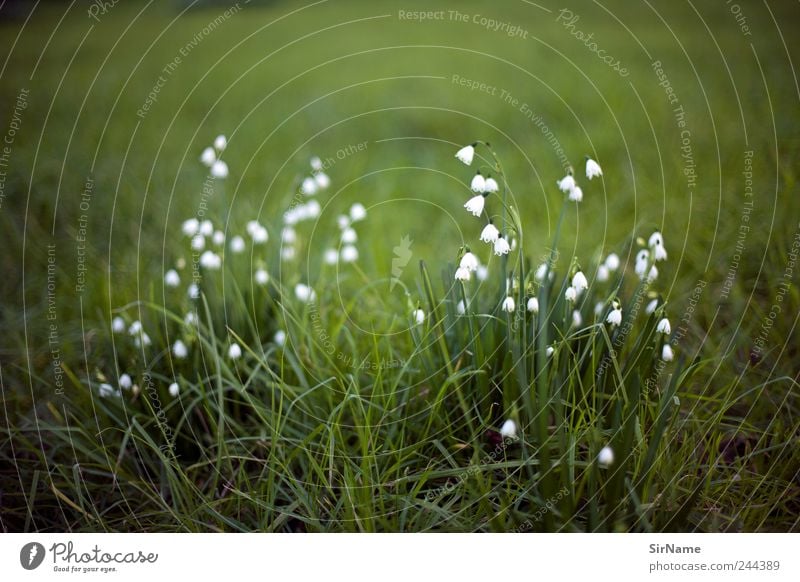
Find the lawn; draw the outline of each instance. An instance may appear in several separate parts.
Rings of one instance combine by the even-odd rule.
[[[83,4],[8,2],[0,7],[0,234],[2,277],[0,357],[0,526],[5,531],[450,531],[796,531],[800,529],[799,270],[800,215],[795,166],[800,155],[797,6],[791,3],[541,2],[348,2],[138,2]],[[503,237],[479,240],[490,219]],[[572,173],[580,193],[562,179]]]

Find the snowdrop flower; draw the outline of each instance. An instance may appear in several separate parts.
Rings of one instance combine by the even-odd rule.
[[[485,281],[488,277],[489,271],[488,273],[488,269],[489,268],[484,265],[479,265],[476,271],[476,276],[479,281]]]
[[[613,450],[608,446],[604,446],[598,454],[597,459],[599,465],[604,468],[609,466],[613,464],[614,460],[614,455]]]
[[[329,176],[325,173],[319,170],[314,176],[314,180],[319,189],[323,190],[327,189],[330,185],[330,180]]]
[[[534,275],[535,279],[539,282],[543,281],[545,276],[548,271],[548,267],[547,263],[541,263],[537,268]],[[552,272],[551,275],[552,277]]]
[[[281,237],[282,242],[287,244],[291,244],[295,243],[297,238],[295,229],[289,226],[282,228]]]
[[[555,352],[555,348],[552,346],[548,346],[546,349],[546,355],[547,357],[551,357]]]
[[[656,261],[663,261],[667,259],[667,252],[664,246],[661,245],[654,248],[654,257]]]
[[[658,276],[658,270],[657,268],[654,264],[651,268],[647,277],[647,281],[650,282],[654,281]]]
[[[637,255],[634,269],[636,274],[638,275],[640,279],[644,279],[648,266],[649,252],[645,249],[641,249]]]
[[[216,160],[216,154],[215,150],[211,147],[206,147],[201,154],[200,159],[201,163],[210,168]]]
[[[344,230],[345,229],[349,226],[351,221],[349,217],[345,215],[339,215],[337,218],[337,224],[340,230]]]
[[[198,285],[192,282],[187,289],[187,294],[190,299],[198,299],[200,296],[200,290]]]
[[[342,231],[341,238],[341,242],[344,244],[354,244],[357,240],[357,233],[353,228],[349,227]]]
[[[238,236],[233,237],[230,243],[230,249],[234,254],[238,254],[244,252],[245,248],[245,242],[242,237],[237,235]]]
[[[307,303],[312,302],[316,300],[316,293],[310,286],[300,283],[295,286],[295,294],[298,300]]]
[[[112,323],[112,331],[115,333],[120,333],[124,332],[126,327],[124,319],[118,316],[113,318]]]
[[[516,423],[511,419],[507,419],[502,426],[500,430],[500,433],[503,438],[516,439],[517,430]]]
[[[483,193],[487,192],[486,187],[486,182],[479,170],[471,181],[470,189],[474,192],[479,193]]]
[[[219,270],[222,265],[222,261],[221,257],[212,251],[209,250],[204,252],[200,257],[200,265],[204,268],[211,270]]]
[[[420,309],[416,309],[413,313],[413,318],[417,325],[421,325],[424,321],[425,319],[425,315],[424,311]]]
[[[221,134],[216,137],[214,141],[214,148],[219,152],[224,151],[227,145],[227,141],[226,136]]]
[[[480,264],[478,258],[471,252],[467,251],[462,257],[460,263],[460,267],[465,268],[470,271],[477,271],[479,264]]]
[[[266,228],[260,225],[259,228],[255,230],[252,236],[254,244],[262,244],[268,241],[268,232]]]
[[[490,221],[483,230],[480,236],[480,241],[487,243],[494,243],[498,239],[499,235],[499,231]]]
[[[131,388],[133,384],[131,377],[127,373],[123,373],[119,378],[119,385],[121,389],[127,390]]]
[[[581,314],[579,310],[574,310],[572,314],[572,326],[577,328],[581,326],[583,322],[583,319]]]
[[[466,312],[466,306],[464,301],[463,299],[458,302],[458,303],[456,307],[458,315],[464,315]]]
[[[299,215],[295,207],[291,208],[284,212],[283,217],[283,223],[286,225],[295,225],[299,220]]]
[[[515,311],[516,306],[514,298],[508,295],[504,300],[502,304],[502,309],[508,313],[511,313]]]
[[[597,276],[597,280],[600,282],[605,282],[609,280],[610,276],[610,270],[606,265],[602,264],[598,267]]]
[[[474,157],[476,143],[471,145],[466,146],[458,150],[455,156],[457,159],[466,165],[471,165]]]
[[[665,335],[671,335],[671,326],[669,320],[666,318],[662,318],[657,325],[656,330],[657,333],[661,333]]]
[[[329,248],[325,250],[324,256],[324,260],[325,264],[332,265],[337,264],[338,260],[338,253],[336,249]]]
[[[598,163],[592,159],[587,157],[586,160],[586,177],[590,180],[597,176],[602,176],[602,170]]]
[[[213,178],[224,179],[228,177],[229,171],[227,164],[223,160],[218,160],[213,163],[210,172]]]
[[[346,263],[350,263],[354,262],[358,259],[359,255],[358,251],[356,247],[352,245],[345,245],[342,249],[341,253],[341,257],[342,261]]]
[[[143,327],[140,321],[137,320],[132,323],[128,329],[128,331],[129,335],[134,336],[141,333],[143,329]]]
[[[182,223],[182,231],[185,235],[191,237],[198,233],[200,222],[195,218],[190,218]]]
[[[213,233],[212,241],[215,245],[220,246],[225,243],[225,235],[223,231],[218,230]]]
[[[489,193],[494,193],[499,191],[499,186],[496,180],[490,176],[488,176],[485,181],[484,188],[484,192]]]
[[[588,289],[588,282],[585,276],[581,271],[577,271],[573,276],[572,281],[572,285],[575,289],[578,294],[587,289]]]
[[[301,192],[307,196],[311,196],[317,193],[318,187],[317,183],[314,179],[310,177],[306,177],[303,181],[301,185]]]
[[[199,228],[199,232],[205,237],[211,236],[213,234],[214,230],[213,224],[211,220],[205,220],[200,223]]]
[[[475,216],[479,216],[483,211],[485,203],[485,199],[483,194],[477,194],[471,198],[464,204],[464,208]]]
[[[275,334],[273,338],[274,343],[278,345],[278,346],[282,346],[285,345],[286,339],[286,332],[282,330],[278,330]]]
[[[350,218],[353,222],[357,222],[365,219],[368,213],[362,203],[356,203],[351,206],[350,211]]]
[[[510,251],[510,246],[507,240],[506,240],[501,234],[494,244],[494,251],[495,255],[499,256],[508,254]]]
[[[674,358],[674,353],[670,345],[671,344],[663,344],[662,350],[661,359],[666,362],[671,362]]]
[[[568,200],[576,202],[581,202],[583,197],[582,189],[577,185],[569,191]]]
[[[323,169],[323,165],[321,159],[317,156],[313,156],[310,160],[310,165],[313,171],[319,171]]]
[[[180,389],[179,384],[176,382],[172,382],[174,383],[171,383],[168,389],[170,395],[174,398],[178,397]]]
[[[248,234],[252,237],[257,230],[261,228],[261,224],[256,220],[249,220],[246,225],[246,230]]]
[[[229,348],[228,353],[228,357],[233,360],[237,360],[241,357],[242,353],[241,347],[236,343],[232,343]]]
[[[663,245],[663,238],[659,231],[655,230],[650,236],[648,242],[648,247],[655,247]]]
[[[645,311],[647,315],[652,315],[655,311],[658,305],[658,299],[654,299],[650,301],[646,307]]]
[[[202,251],[205,247],[205,239],[202,234],[197,234],[192,238],[191,243],[191,248],[195,251]]]
[[[175,358],[180,359],[185,359],[188,355],[188,349],[185,343],[179,339],[175,341],[172,347],[172,351]]]
[[[135,337],[134,341],[134,345],[138,348],[143,346],[145,347],[150,346],[152,342],[148,334],[142,332],[139,336]]]
[[[571,286],[566,289],[564,297],[569,302],[575,302],[577,298],[578,294],[576,289]]]
[[[565,193],[571,192],[576,186],[576,183],[572,174],[567,174],[565,177],[558,181],[557,180],[557,185],[560,190]]]
[[[109,397],[116,394],[115,389],[109,384],[105,383],[101,383],[98,387],[98,393],[100,397],[104,398]]]
[[[620,264],[620,260],[617,254],[611,253],[606,257],[605,264],[609,271],[614,272],[618,269]]]
[[[535,297],[530,297],[527,303],[527,310],[532,313],[536,314],[539,310],[539,303],[537,298]]]
[[[469,281],[471,277],[471,273],[469,269],[460,266],[460,267],[456,269],[455,274],[455,280],[465,282]]]
[[[289,246],[285,246],[281,248],[281,259],[285,261],[293,261],[296,256],[296,252],[294,247]]]
[[[254,279],[255,283],[261,286],[265,286],[269,280],[269,275],[267,271],[262,268],[260,268],[255,271],[254,275]]]
[[[196,325],[198,320],[196,315],[194,311],[191,311],[187,312],[184,318],[184,323],[188,326],[192,326]]]
[[[311,199],[305,206],[305,210],[308,218],[317,218],[321,212],[321,208],[320,203],[315,199]]]
[[[667,252],[664,246],[663,238],[659,231],[655,231],[650,237],[648,242],[651,249],[653,250],[654,254],[655,261],[662,261],[667,259]]]
[[[622,319],[622,311],[619,304],[615,303],[613,308],[606,318],[606,322],[613,327],[620,326]]]

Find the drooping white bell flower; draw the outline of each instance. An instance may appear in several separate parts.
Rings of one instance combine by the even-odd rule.
[[[298,283],[295,287],[295,294],[298,300],[307,303],[315,301],[316,297],[315,291],[309,286],[302,283]]]
[[[649,315],[653,314],[658,306],[658,299],[654,299],[650,301],[646,307],[645,311],[647,315]]]
[[[242,237],[237,235],[232,238],[230,242],[230,249],[232,253],[237,254],[244,252],[246,247],[244,239]]]
[[[279,346],[284,346],[286,341],[286,336],[287,338],[286,332],[282,330],[277,330],[273,338],[273,341]]]
[[[455,272],[455,280],[465,282],[470,280],[471,274],[470,270],[464,267],[458,267]]]
[[[501,235],[500,235],[494,244],[494,251],[495,255],[500,256],[508,254],[510,251],[510,246],[507,240]]]
[[[608,446],[604,446],[598,454],[597,458],[598,464],[602,467],[608,467],[613,464],[614,460],[614,455],[613,450]]]
[[[358,259],[359,255],[358,251],[356,247],[352,245],[344,245],[341,251],[341,260],[346,263],[350,263],[354,262]]]
[[[220,246],[225,243],[225,235],[223,231],[219,230],[218,230],[213,233],[212,241],[215,245]]]
[[[576,185],[576,186],[569,191],[568,200],[576,202],[581,202],[583,198],[583,193],[580,187]]]
[[[597,275],[597,280],[600,282],[607,282],[610,277],[610,270],[605,264],[601,264],[598,268]]]
[[[241,357],[242,353],[241,347],[236,343],[232,343],[229,348],[228,353],[228,357],[233,360],[237,360]]]
[[[171,269],[165,273],[164,280],[165,285],[169,287],[173,288],[177,287],[180,283],[180,277],[178,273],[173,269]]]
[[[634,268],[635,272],[641,280],[645,278],[648,267],[649,257],[649,251],[645,249],[641,249],[637,254]]]
[[[488,278],[489,270],[488,272],[488,267],[484,265],[479,265],[476,271],[476,276],[479,281],[484,281]]]
[[[584,290],[588,289],[588,282],[585,276],[582,271],[577,271],[573,276],[572,281],[572,285],[579,294]]]
[[[648,246],[652,248],[653,247],[659,246],[664,244],[663,240],[663,236],[661,235],[660,231],[656,230],[650,235],[648,242]]]
[[[539,303],[537,298],[535,297],[530,297],[527,303],[527,310],[530,312],[535,314],[539,312]]]
[[[619,268],[620,264],[620,260],[617,254],[612,253],[607,256],[605,261],[605,265],[611,272],[615,272]]]
[[[562,180],[557,181],[557,185],[560,190],[565,193],[569,193],[576,187],[576,183],[572,174],[568,174],[561,179]]]
[[[262,244],[268,241],[268,232],[266,228],[260,225],[259,228],[255,230],[252,236],[254,244]]]
[[[552,346],[548,346],[546,349],[546,356],[549,357],[553,356],[555,352],[555,348]]]
[[[470,187],[473,192],[480,193],[486,193],[486,182],[479,170],[473,178],[471,182]]]
[[[654,257],[656,261],[663,261],[667,259],[667,252],[664,245],[654,247]]]
[[[264,268],[260,268],[255,271],[254,276],[254,282],[260,286],[265,286],[269,281],[269,274]]]
[[[314,175],[314,179],[316,183],[320,190],[326,190],[330,185],[330,180],[329,176],[325,173],[320,171]]]
[[[321,211],[321,206],[318,200],[313,199],[306,203],[305,207],[307,216],[311,219],[316,218],[320,215]]]
[[[577,328],[581,327],[581,326],[583,322],[583,318],[579,310],[573,310],[572,315],[572,326]]]
[[[365,219],[367,215],[367,212],[363,204],[359,203],[354,203],[351,207],[349,212],[352,222],[357,222]]]
[[[188,349],[185,343],[179,339],[174,342],[172,348],[172,352],[175,358],[180,359],[185,359],[188,355]]]
[[[516,307],[515,301],[513,297],[507,296],[504,300],[502,304],[502,308],[504,312],[510,313],[514,312]]]
[[[548,263],[541,263],[537,268],[534,275],[536,281],[541,282],[543,281],[545,276],[548,271]]]
[[[283,243],[288,244],[294,244],[297,238],[296,231],[291,226],[287,226],[282,229],[281,235],[281,239]]]
[[[336,265],[338,262],[339,254],[336,249],[330,248],[325,250],[323,259],[326,265]]]
[[[669,320],[666,318],[662,318],[658,323],[656,328],[656,332],[661,333],[665,335],[671,335],[671,326]]]
[[[212,177],[219,179],[223,179],[227,178],[229,174],[229,170],[228,166],[225,162],[221,160],[217,160],[212,164],[210,172]]]
[[[151,345],[152,341],[147,333],[143,332],[136,337],[135,337],[134,341],[134,345],[138,348],[143,346],[146,347]]]
[[[315,195],[318,190],[317,184],[314,179],[310,177],[306,177],[301,184],[301,191],[304,195],[309,196]]]
[[[650,237],[648,243],[654,254],[655,261],[662,261],[667,259],[667,252],[664,245],[663,237],[659,231],[655,231]]]
[[[98,393],[101,398],[105,398],[110,397],[117,394],[117,392],[110,384],[106,383],[100,383],[98,387]]]
[[[586,160],[586,177],[590,180],[597,176],[602,176],[602,170],[598,163],[592,159],[587,157]]]
[[[187,290],[187,294],[190,299],[198,299],[200,296],[200,287],[195,283],[193,283],[188,286]]]
[[[203,250],[205,247],[205,239],[202,234],[196,234],[191,240],[191,246],[192,250],[197,251]]]
[[[421,325],[424,321],[425,319],[425,315],[424,311],[420,309],[416,309],[413,313],[412,315],[414,320],[417,325]]]
[[[460,148],[454,156],[463,163],[467,165],[471,165],[474,157],[475,149],[475,144],[473,144]]]
[[[227,146],[227,140],[225,135],[220,134],[215,138],[214,143],[214,147],[219,153],[225,150]]]
[[[281,249],[281,259],[285,261],[293,261],[296,257],[296,249],[292,246],[283,246]]]
[[[480,236],[480,241],[487,243],[494,243],[498,239],[499,235],[499,231],[490,221],[484,228]]]
[[[189,237],[192,237],[198,233],[200,224],[198,219],[194,218],[186,219],[182,224],[182,230],[183,234]]]
[[[119,378],[119,385],[121,389],[127,390],[131,388],[133,384],[131,377],[127,373],[123,373]]]
[[[662,348],[661,359],[666,362],[673,361],[674,357],[674,353],[672,348],[669,343],[665,343]]]
[[[216,154],[215,150],[211,147],[206,147],[202,152],[200,158],[201,163],[210,168],[216,160]]]
[[[613,327],[620,326],[622,319],[622,310],[617,303],[607,317],[605,321]]]
[[[199,226],[199,233],[205,237],[209,237],[213,235],[214,230],[213,221],[206,219],[201,222]]]
[[[484,193],[495,193],[499,191],[499,186],[496,180],[490,176],[487,176],[484,185]]]
[[[468,212],[472,213],[475,216],[480,216],[483,211],[485,203],[485,199],[483,194],[477,194],[468,200],[464,205]]]
[[[564,297],[569,302],[575,302],[577,298],[578,294],[577,290],[574,287],[570,286],[566,289]]]
[[[352,227],[348,227],[342,231],[341,236],[341,242],[344,244],[352,244],[356,243],[358,238],[356,231]]]
[[[113,318],[112,323],[112,331],[115,333],[121,333],[125,331],[126,324],[123,318],[119,316]]]
[[[461,299],[458,303],[456,307],[457,313],[460,315],[464,315],[466,312],[466,307],[465,303],[463,299]]]
[[[128,329],[128,334],[132,336],[138,335],[143,331],[143,327],[140,321],[137,320],[132,323]]]
[[[516,423],[511,419],[507,419],[503,424],[500,430],[500,435],[504,438],[515,439],[517,434],[517,430]]]
[[[219,270],[222,265],[222,261],[221,257],[212,251],[206,250],[200,257],[200,265],[204,268],[210,270]]]
[[[462,257],[460,263],[460,267],[465,268],[470,271],[477,271],[478,267],[480,263],[477,257],[472,253],[468,251]]]
[[[170,384],[168,389],[169,393],[173,398],[177,398],[179,394],[180,390],[179,384],[176,382],[174,382]]]
[[[350,225],[351,221],[350,217],[346,215],[339,215],[337,218],[337,226],[338,226],[340,230],[344,230],[346,228]]]
[[[323,164],[321,160],[318,156],[313,156],[310,160],[310,165],[313,171],[319,171],[323,169]]]

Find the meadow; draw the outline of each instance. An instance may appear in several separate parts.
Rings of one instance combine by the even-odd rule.
[[[348,2],[55,3],[0,6],[0,211],[1,319],[0,526],[4,531],[557,532],[644,531],[783,532],[800,530],[799,271],[800,215],[795,164],[800,156],[797,6],[791,3],[507,2]]]

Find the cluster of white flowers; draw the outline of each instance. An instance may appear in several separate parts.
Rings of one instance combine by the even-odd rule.
[[[560,180],[557,181],[557,185],[560,190],[568,195],[569,201],[581,202],[583,198],[583,191],[577,183],[573,175],[571,169],[570,172]],[[602,170],[598,163],[589,157],[586,157],[585,173],[588,180],[590,180],[597,176],[602,176]]]
[[[340,252],[333,248],[329,248],[325,250],[323,257],[324,262],[329,265],[336,265],[340,260],[345,263],[350,263],[354,262],[358,259],[359,255],[356,245],[359,236],[352,225],[365,219],[367,215],[366,209],[363,204],[357,202],[352,205],[348,214],[339,215],[337,219],[337,224],[340,230]]]
[[[228,177],[229,172],[227,164],[219,157],[227,146],[227,138],[223,135],[219,135],[214,141],[213,146],[206,147],[202,152],[200,156],[200,161],[209,168],[210,173],[213,178],[224,179]]]

